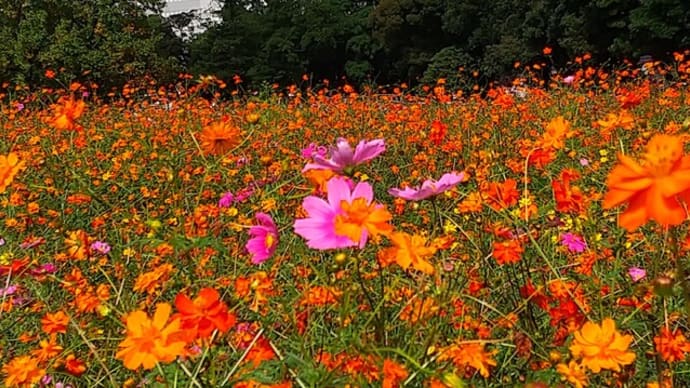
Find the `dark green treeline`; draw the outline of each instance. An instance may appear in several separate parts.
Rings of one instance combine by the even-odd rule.
[[[345,77],[355,83],[433,82],[438,77],[453,78],[459,68],[478,70],[485,78],[498,79],[509,75],[515,61],[527,62],[538,57],[545,45],[554,49],[550,60],[558,67],[574,56],[587,52],[600,62],[628,58],[634,60],[644,54],[667,59],[672,51],[690,47],[690,0],[390,0],[368,1],[344,0],[225,0],[219,13],[220,22],[192,39],[182,40],[172,32],[185,18],[166,19],[159,16],[163,0],[79,0],[0,0],[0,79],[20,81],[33,84],[42,82],[45,69],[63,69],[64,73],[78,78],[85,72],[95,81],[105,85],[119,83],[148,74],[160,80],[172,79],[179,71],[216,75],[229,81],[235,73],[252,86],[266,81],[286,84],[298,81],[305,72],[317,80],[326,78],[336,82]]]

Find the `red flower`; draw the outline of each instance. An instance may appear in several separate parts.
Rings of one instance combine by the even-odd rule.
[[[560,175],[560,180],[556,180],[552,181],[552,187],[556,204],[556,208],[559,212],[570,213],[568,212],[579,213],[584,210],[584,197],[580,189],[577,187],[570,185],[571,180],[579,179],[579,174],[575,171],[564,169]]]
[[[182,323],[181,328],[184,330],[193,331],[195,335],[201,338],[209,338],[213,331],[217,329],[221,333],[226,331],[235,324],[235,316],[228,312],[228,307],[221,301],[218,291],[212,288],[203,288],[194,300],[181,293],[176,296],[175,305],[179,312],[172,318],[179,317]]]
[[[519,241],[515,240],[507,240],[502,242],[494,242],[493,247],[493,256],[497,262],[501,265],[508,263],[515,263],[519,262],[525,249],[521,245]]]

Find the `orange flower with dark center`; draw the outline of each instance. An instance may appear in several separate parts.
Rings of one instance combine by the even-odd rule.
[[[345,236],[356,242],[360,242],[363,237],[363,233],[367,232],[374,237],[380,234],[387,234],[392,231],[392,226],[386,223],[392,219],[392,215],[383,207],[372,202],[368,203],[367,199],[363,197],[354,198],[351,203],[345,200],[341,201],[340,207],[343,213],[336,216],[335,221],[335,234],[341,236]]]
[[[653,136],[648,144],[641,164],[624,155],[619,155],[620,164],[611,171],[607,179],[608,191],[604,197],[603,208],[609,209],[623,203],[628,203],[626,210],[620,215],[619,225],[631,232],[651,219],[662,225],[678,225],[686,219],[686,212],[678,198],[687,197],[690,186],[690,156],[683,155],[683,143],[679,137],[661,134]]]
[[[166,303],[159,303],[151,320],[145,312],[140,310],[132,312],[126,316],[127,336],[119,345],[119,350],[115,357],[123,361],[125,367],[131,370],[136,370],[141,366],[145,369],[153,369],[158,362],[171,362],[184,353],[186,342],[182,340],[181,323],[179,319],[170,320],[171,306]]]
[[[214,288],[204,288],[199,291],[198,296],[193,300],[181,293],[176,296],[175,303],[175,307],[180,311],[171,318],[180,318],[181,322],[181,329],[193,332],[191,336],[197,336],[201,338],[209,338],[215,329],[223,334],[235,324],[235,316],[228,312],[228,307],[220,299],[220,294]]]
[[[53,105],[54,114],[50,122],[56,129],[65,130],[65,129],[70,130],[76,128],[75,121],[77,119],[83,114],[86,106],[83,100],[76,100],[73,98],[62,98],[58,104]]]
[[[16,153],[11,152],[7,156],[3,155],[0,155],[0,193],[4,193],[8,187],[12,182],[17,173],[24,167],[24,162],[19,160]]]
[[[636,355],[628,349],[633,340],[632,335],[621,335],[616,329],[615,323],[611,318],[607,318],[602,321],[601,325],[590,322],[585,323],[574,335],[574,340],[569,349],[573,357],[581,360],[581,364],[597,374],[603,369],[606,369],[620,372],[620,366],[628,365],[634,362]]]
[[[200,146],[204,153],[215,155],[224,155],[236,147],[240,142],[240,130],[228,120],[222,120],[205,126],[200,136]]]

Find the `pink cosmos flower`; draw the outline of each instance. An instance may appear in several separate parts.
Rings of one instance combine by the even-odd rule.
[[[441,193],[452,188],[464,180],[464,173],[458,173],[452,172],[444,174],[438,181],[430,179],[425,181],[420,188],[412,188],[408,187],[404,189],[394,188],[389,189],[388,193],[396,197],[402,198],[411,201],[419,201]]]
[[[227,208],[231,206],[235,198],[233,193],[231,192],[227,192],[223,194],[218,203],[219,208]]]
[[[644,269],[637,267],[630,267],[628,271],[628,273],[631,278],[633,282],[637,282],[641,280],[646,277],[646,272]]]
[[[302,206],[308,214],[308,218],[295,220],[294,229],[296,233],[307,240],[307,244],[310,248],[323,250],[343,248],[357,246],[364,248],[370,234],[374,235],[392,230],[391,226],[386,223],[393,218],[382,205],[373,203],[373,187],[365,182],[361,182],[352,188],[349,179],[341,177],[334,177],[327,182],[328,200],[313,196],[305,197]]]
[[[321,157],[325,157],[328,152],[327,148],[323,146],[320,146],[314,143],[310,143],[307,147],[301,150],[302,157],[306,159],[310,159],[311,158],[315,155],[319,155]]]
[[[587,247],[586,243],[581,236],[568,232],[561,235],[561,241],[562,245],[566,246],[569,251],[575,253],[581,253],[585,251]]]
[[[279,241],[278,230],[272,218],[267,214],[260,212],[255,215],[255,217],[260,225],[251,226],[249,233],[251,237],[245,247],[252,255],[251,263],[255,264],[261,264],[273,255],[277,247]]]
[[[319,153],[313,153],[312,155],[314,162],[306,165],[302,171],[306,171],[314,169],[321,170],[327,169],[338,173],[342,173],[347,169],[370,160],[381,154],[385,151],[385,144],[383,139],[378,139],[370,141],[361,140],[354,150],[353,150],[346,139],[342,138],[338,138],[335,147],[331,147],[331,156],[329,160]]]

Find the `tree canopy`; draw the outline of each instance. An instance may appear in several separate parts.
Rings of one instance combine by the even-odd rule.
[[[86,0],[75,2],[56,0],[0,0],[0,49],[5,55],[0,58],[0,78],[38,84],[45,69],[62,69],[66,74],[78,77],[87,71],[95,81],[115,83],[147,74],[160,79],[172,78],[180,71],[215,75],[226,80],[237,74],[254,86],[262,82],[294,83],[307,73],[311,79],[348,80],[355,83],[431,82],[437,77],[458,78],[460,68],[478,71],[485,79],[498,79],[509,76],[515,61],[525,62],[538,58],[544,47],[551,47],[550,65],[561,66],[570,58],[585,53],[602,62],[649,55],[662,58],[690,45],[690,3],[684,0],[536,0],[532,1],[500,0],[224,0],[218,14],[218,21],[196,36],[184,40],[172,32],[189,21],[189,16],[162,18],[163,0]]]

